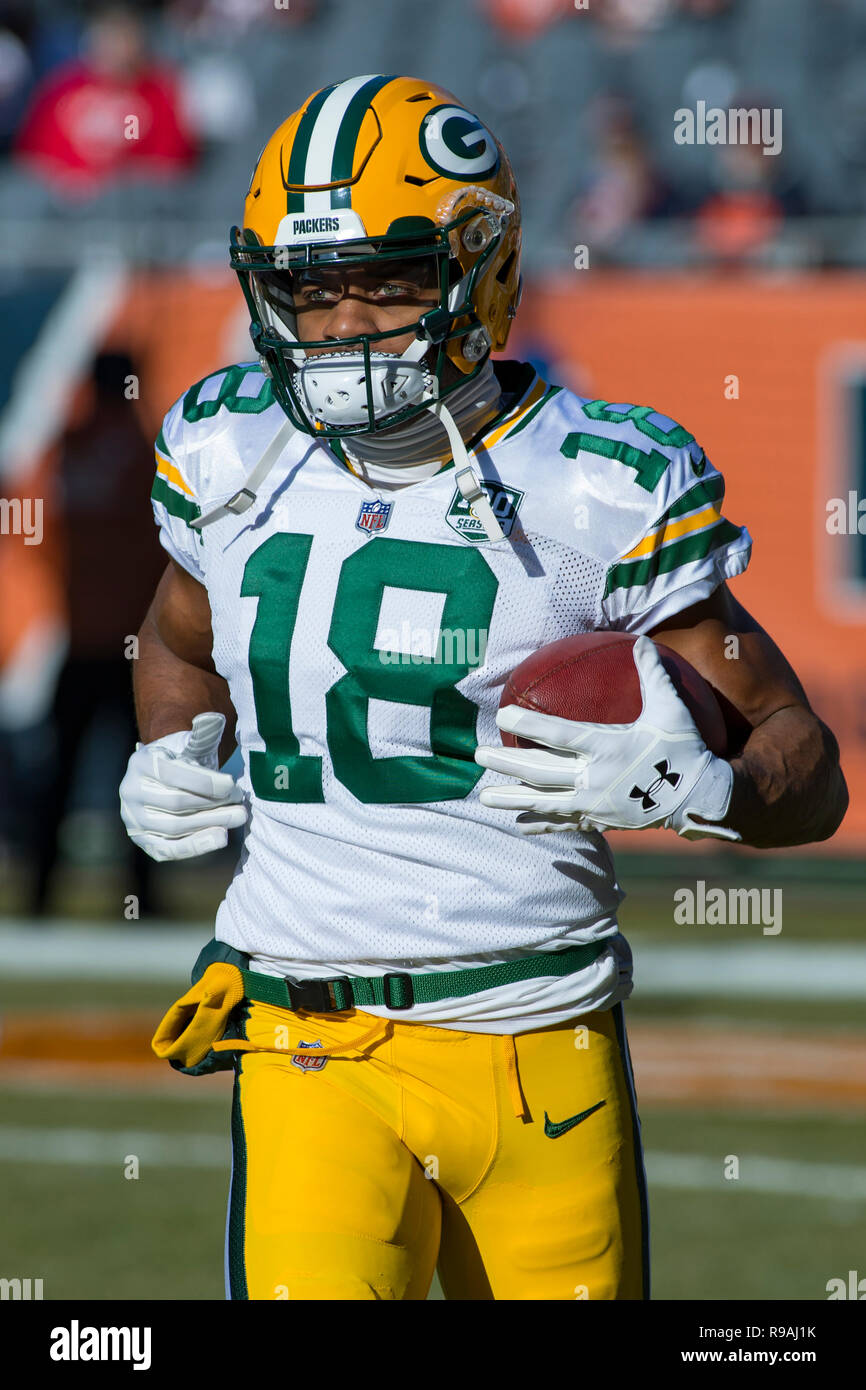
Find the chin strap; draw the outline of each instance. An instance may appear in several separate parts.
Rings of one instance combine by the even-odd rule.
[[[438,401],[427,407],[440,421],[448,434],[455,466],[455,480],[461,494],[480,523],[489,541],[494,542],[504,539],[504,534],[494,514],[490,503],[470,465],[468,453],[458,427],[443,401]]]
[[[286,418],[265,449],[257,463],[245,480],[241,488],[225,502],[210,509],[190,523],[193,528],[199,530],[230,515],[240,515],[250,508],[257,499],[257,492],[282,452],[295,427],[291,420]],[[429,348],[429,341],[420,339],[411,345],[402,356],[404,361],[414,363],[420,360]],[[304,363],[309,364],[312,359],[304,357]],[[434,389],[436,383],[432,381]]]
[[[427,407],[439,420],[447,432],[456,469],[455,478],[459,491],[481,524],[488,539],[493,542],[504,539],[504,533],[498,523],[488,500],[469,462],[469,456],[458,427],[443,401],[434,399]],[[295,426],[287,417],[280,426],[241,488],[225,502],[205,512],[190,523],[191,527],[199,530],[229,515],[240,515],[250,508],[256,500],[257,491],[284,449]]]

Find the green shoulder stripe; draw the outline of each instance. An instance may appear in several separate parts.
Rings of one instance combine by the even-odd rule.
[[[724,498],[725,484],[720,474],[700,482],[683,494],[653,526],[657,526],[669,519],[686,515],[690,512],[699,510],[709,505],[721,502]]]
[[[152,499],[163,505],[169,514],[184,521],[188,525],[200,516],[201,512],[198,505],[170,486],[158,473],[155,478],[151,493]]]
[[[605,599],[617,589],[627,589],[645,586],[662,574],[668,573],[684,565],[704,558],[713,551],[742,535],[741,528],[721,518],[713,526],[663,547],[649,556],[639,559],[615,563],[608,572],[604,593]]]

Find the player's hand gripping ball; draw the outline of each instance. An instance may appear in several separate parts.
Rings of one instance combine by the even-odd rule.
[[[518,811],[519,827],[527,834],[569,829],[600,831],[666,827],[689,839],[712,837],[737,841],[740,833],[720,824],[728,812],[734,773],[724,757],[728,745],[724,716],[710,686],[686,660],[649,638],[609,632],[577,635],[549,645],[519,665],[506,683],[497,717],[505,747],[478,747],[474,759],[486,769],[521,779],[517,784],[486,786],[479,795],[485,806]]]

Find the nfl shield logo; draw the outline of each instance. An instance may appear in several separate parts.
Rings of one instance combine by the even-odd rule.
[[[290,1062],[305,1072],[322,1070],[328,1061],[328,1056],[312,1057],[304,1055],[293,1055]],[[303,1048],[323,1047],[322,1041],[308,1042],[299,1039],[297,1046]]]
[[[386,502],[380,499],[375,500],[362,503],[356,523],[358,529],[371,533],[384,531],[388,524],[394,502]]]

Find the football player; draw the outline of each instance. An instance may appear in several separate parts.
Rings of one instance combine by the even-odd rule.
[[[122,814],[131,838],[156,859],[183,859],[224,847],[230,828],[244,826],[243,852],[188,990],[160,1023],[153,1049],[188,1074],[234,1068],[233,1161],[226,1244],[227,1296],[236,1299],[424,1299],[437,1267],[447,1299],[648,1299],[648,1211],[639,1122],[622,1009],[631,989],[631,953],[616,924],[621,893],[605,831],[648,827],[766,847],[826,839],[839,825],[847,800],[834,737],[814,715],[786,658],[726,588],[748,565],[750,535],[722,515],[723,479],[686,428],[650,407],[581,398],[501,353],[520,302],[521,215],[512,169],[495,136],[449,92],[410,77],[360,76],[318,90],[271,137],[257,162],[230,254],[249,308],[254,356],[195,383],[168,412],[157,442],[153,507],[169,562],[141,631],[134,686],[141,737],[121,787]],[[497,703],[509,672],[544,643],[598,628],[635,633],[643,713],[627,728],[572,724]],[[648,640],[660,632],[725,698],[741,745],[730,762],[709,753]],[[636,800],[626,793],[662,757],[675,758],[681,777]],[[237,743],[244,762],[239,780],[220,770]],[[499,730],[518,732],[535,746],[504,749]]]

